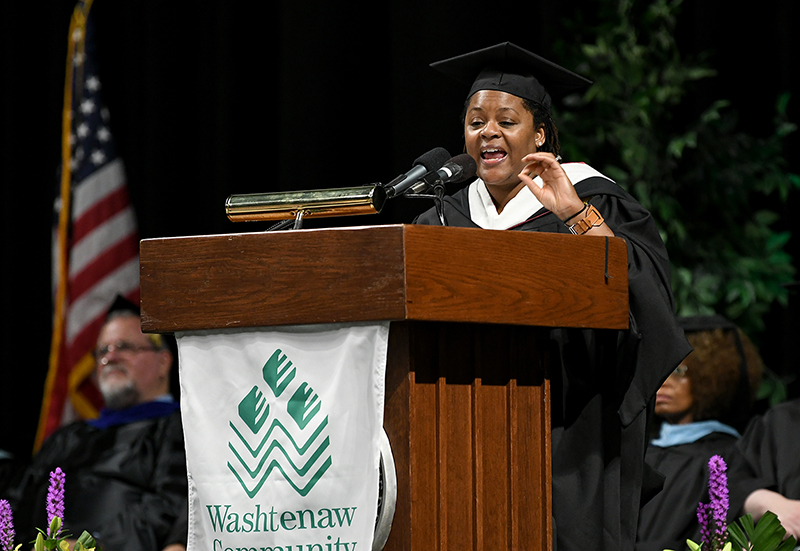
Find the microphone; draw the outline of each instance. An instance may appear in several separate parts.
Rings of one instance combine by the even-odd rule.
[[[413,168],[403,175],[399,176],[390,182],[385,186],[387,198],[391,198],[400,195],[413,185],[429,172],[439,169],[448,159],[451,155],[443,148],[437,147],[424,154],[415,160]]]
[[[449,159],[440,169],[431,171],[415,183],[411,188],[411,193],[421,193],[427,190],[437,182],[446,183],[465,180],[475,176],[477,169],[477,165],[474,159],[469,155],[465,153]]]

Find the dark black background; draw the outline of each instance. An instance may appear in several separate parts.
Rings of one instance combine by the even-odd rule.
[[[588,0],[520,3],[393,0],[348,7],[340,3],[304,2],[240,3],[203,0],[181,3],[95,0],[93,8],[103,89],[119,151],[124,159],[142,238],[263,230],[264,224],[231,224],[224,215],[224,200],[231,194],[348,186],[384,182],[409,169],[414,158],[438,145],[456,155],[463,147],[458,117],[465,90],[428,69],[429,62],[507,40],[549,57],[554,39],[580,40],[560,33],[564,17],[593,22],[600,4]],[[47,365],[51,323],[50,274],[51,207],[60,152],[60,126],[67,34],[73,2],[66,0],[9,3],[3,7],[2,150],[2,357],[0,385],[0,447],[25,456],[31,449]],[[792,32],[798,9],[792,0],[765,0],[742,11],[721,0],[685,1],[678,31],[679,44],[686,55],[708,50],[719,77],[704,83],[691,101],[701,106],[717,98],[729,98],[742,113],[742,124],[754,133],[768,132],[778,93],[797,89],[797,40]],[[771,332],[762,341],[762,354],[777,372],[788,373],[795,369],[791,346],[797,330],[797,298],[786,308],[776,307],[767,320]],[[329,225],[406,222],[428,205],[396,201],[380,215],[324,222]],[[796,147],[786,152],[797,173]]]

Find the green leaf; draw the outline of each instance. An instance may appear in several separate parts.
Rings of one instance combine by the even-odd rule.
[[[754,527],[752,517],[749,513],[739,519],[735,522],[728,525],[727,529],[730,540],[737,545],[737,549],[750,549],[749,539],[748,534],[753,533]]]
[[[728,534],[731,542],[739,548],[756,551],[789,551],[793,549],[796,543],[793,537],[784,538],[786,532],[775,514],[769,511],[762,516],[758,523],[754,525],[751,514],[745,515],[728,526]]]
[[[767,511],[761,518],[756,525],[751,538],[754,547],[760,550],[768,551],[772,551],[780,545],[786,532],[781,525],[776,515],[772,511]]]
[[[54,516],[51,521],[49,528],[48,536],[52,538],[57,536],[60,531],[61,527],[61,518],[57,516]]]
[[[95,539],[89,532],[84,530],[77,540],[77,543],[83,546],[84,549],[88,550],[97,547],[97,543]]]

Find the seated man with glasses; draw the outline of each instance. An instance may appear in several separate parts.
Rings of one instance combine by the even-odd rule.
[[[18,542],[30,541],[36,536],[35,527],[46,528],[46,502],[50,472],[59,466],[65,473],[64,527],[76,538],[84,529],[93,534],[105,550],[120,551],[157,551],[176,543],[185,545],[186,533],[175,533],[174,526],[184,526],[187,513],[187,480],[185,452],[179,406],[170,393],[170,375],[174,356],[159,335],[146,335],[141,332],[138,307],[119,298],[112,308],[99,334],[95,356],[97,383],[106,405],[98,419],[74,422],[58,430],[47,439],[11,495]]]

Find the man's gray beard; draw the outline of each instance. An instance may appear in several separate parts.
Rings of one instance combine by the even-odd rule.
[[[124,385],[118,386],[119,385],[111,386],[105,385],[100,381],[99,388],[105,402],[107,408],[115,410],[125,409],[138,403],[140,394],[132,381],[127,381]]]

